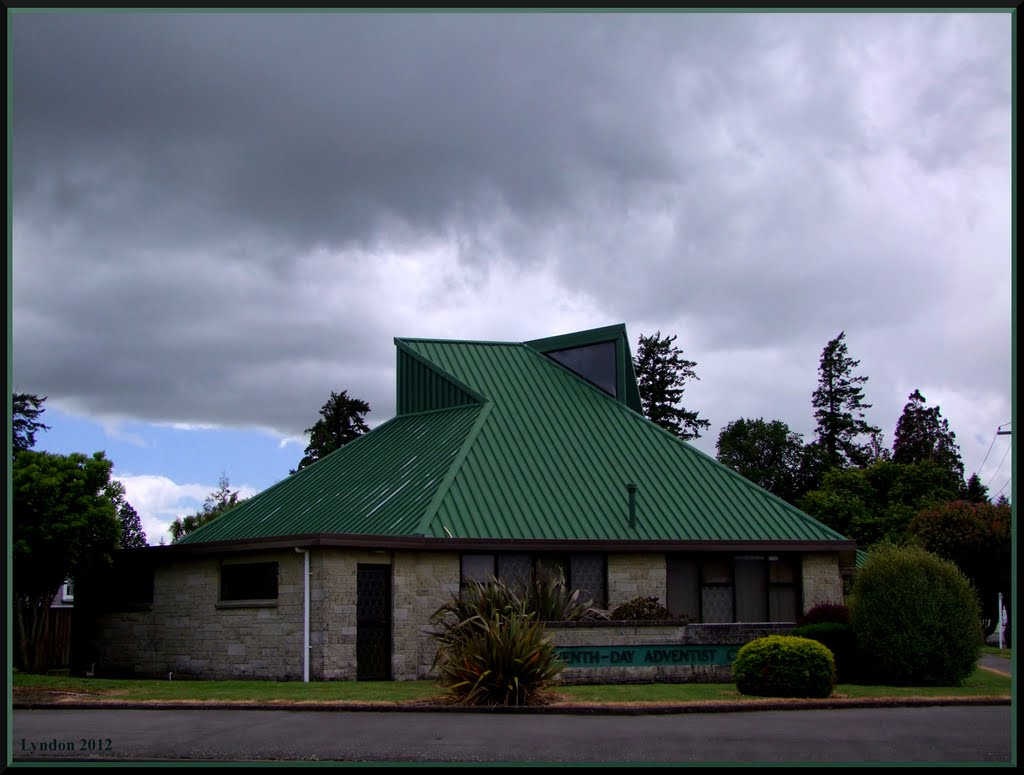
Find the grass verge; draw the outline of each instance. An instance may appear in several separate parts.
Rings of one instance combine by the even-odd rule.
[[[560,687],[557,691],[569,701],[585,703],[680,703],[687,702],[758,701],[762,699],[740,695],[733,684],[648,684],[644,685],[588,685]],[[833,691],[832,699],[869,699],[920,697],[928,698],[967,697],[1009,697],[1011,693],[1011,679],[985,670],[978,669],[959,687],[899,687],[840,684]]]
[[[443,691],[431,681],[369,682],[360,681],[292,682],[252,681],[123,680],[15,674],[11,677],[15,702],[51,699],[140,701],[290,703],[303,702],[402,703],[420,703],[439,697]],[[735,684],[620,684],[602,685],[560,686],[556,690],[563,702],[585,704],[653,704],[757,701],[736,692]],[[1011,678],[977,668],[961,687],[896,687],[841,684],[836,687],[832,698],[843,699],[925,697],[1010,697]]]
[[[986,646],[981,647],[981,653],[1000,657],[1008,660],[1012,659],[1012,649],[1008,648],[999,649],[997,646]]]

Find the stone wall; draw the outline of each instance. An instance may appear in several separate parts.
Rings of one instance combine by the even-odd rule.
[[[631,554],[609,554],[607,558],[608,604],[609,610],[636,597],[656,597],[664,605],[666,594],[666,563],[664,554],[652,553],[635,553]]]
[[[584,623],[548,623],[547,628],[553,644],[565,647],[628,647],[661,646],[674,649],[707,646],[734,646],[728,651],[730,661],[736,650],[751,640],[769,635],[790,633],[792,624],[683,624],[642,622],[622,623]],[[711,683],[732,681],[731,665],[702,664],[672,665],[652,665],[581,667],[566,667],[560,675],[559,681],[564,684],[676,682]]]
[[[311,560],[311,623],[311,680],[356,679],[356,659],[357,629],[356,623],[357,573],[358,564],[392,565],[392,554],[387,551],[359,550],[342,550],[327,548],[311,548],[310,552]]]
[[[436,648],[435,642],[431,639],[429,621],[434,612],[458,594],[460,581],[460,559],[458,553],[405,552],[395,554],[394,560],[393,645],[393,677],[397,680],[425,679],[429,677]]]
[[[842,579],[839,564],[839,557],[837,553],[809,553],[803,555],[802,564],[803,600],[803,611],[808,611],[816,605],[824,603],[844,603]]]
[[[244,678],[286,680],[302,679],[302,627],[303,619],[302,556],[292,551],[254,554],[224,562],[279,562],[278,600],[270,603],[219,602],[220,558],[193,559],[155,568],[153,601],[151,606],[107,613],[96,622],[98,657],[97,671],[101,674],[129,674],[164,678],[170,673],[181,678]]]
[[[279,680],[303,679],[303,555],[290,549],[220,558],[183,559],[155,569],[153,605],[105,614],[97,621],[99,672],[164,677],[169,673],[194,678],[261,678]],[[394,680],[429,679],[436,646],[430,635],[429,617],[459,591],[460,563],[458,552],[398,552],[315,547],[310,550],[310,680],[352,680],[356,678],[356,567],[361,563],[390,565],[392,569],[392,673]],[[625,628],[554,627],[557,645],[741,644],[761,633],[778,631],[777,625],[664,625],[657,627],[640,624]],[[607,555],[608,604],[610,608],[637,597],[653,596],[665,603],[667,573],[663,553],[627,553]],[[218,602],[221,563],[278,561],[279,565],[278,600],[271,602]],[[718,680],[723,673],[719,666],[691,666],[573,669],[566,672],[567,680]],[[804,611],[821,602],[843,601],[838,555],[834,553],[805,554],[802,574]]]

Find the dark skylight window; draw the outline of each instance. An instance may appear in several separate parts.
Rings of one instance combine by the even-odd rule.
[[[611,395],[617,397],[617,380],[615,343],[610,341],[581,347],[549,352],[547,355]]]

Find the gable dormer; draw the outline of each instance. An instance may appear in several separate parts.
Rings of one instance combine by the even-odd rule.
[[[605,327],[525,342],[527,346],[543,354],[633,410],[641,413],[641,405],[629,342],[624,324]]]
[[[487,399],[474,390],[406,346],[401,339],[396,338],[397,368],[396,412],[399,416],[420,412],[484,403]]]

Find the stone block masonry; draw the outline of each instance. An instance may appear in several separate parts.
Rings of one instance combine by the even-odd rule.
[[[634,553],[630,554],[608,554],[607,559],[608,607],[610,609],[638,597],[657,597],[660,603],[665,604],[666,588],[666,563],[664,554],[648,553]]]
[[[165,678],[170,674],[183,678],[302,680],[303,670],[302,654],[303,592],[302,580],[303,556],[290,552],[267,552],[228,559],[212,558],[188,559],[155,568],[153,603],[146,609],[115,611],[103,615],[97,622],[99,661],[97,668],[101,673]],[[278,562],[278,597],[276,601],[219,601],[221,563]]]
[[[164,677],[171,673],[183,678],[303,680],[303,554],[289,549],[214,557],[186,557],[155,567],[152,605],[107,612],[97,620],[98,673]],[[310,680],[355,680],[357,673],[357,569],[360,564],[388,565],[391,569],[391,674],[395,680],[430,679],[436,648],[429,617],[459,593],[460,557],[458,552],[360,550],[313,546],[310,551]],[[788,631],[791,624],[703,624],[651,626],[645,623],[632,626],[552,627],[556,645],[570,647],[656,646],[670,648],[740,645],[762,634]],[[666,602],[666,555],[657,553],[610,553],[607,557],[608,608],[638,597],[653,597]],[[681,681],[722,680],[731,668],[705,662],[699,665],[659,664],[606,667],[575,667],[564,674],[567,681]],[[220,601],[220,570],[225,563],[278,562],[278,599],[261,601]],[[805,554],[802,563],[802,601],[804,611],[822,602],[843,602],[838,554],[822,552]]]
[[[817,605],[827,603],[839,604],[844,602],[842,579],[840,572],[839,557],[837,553],[810,553],[803,555],[802,564],[803,608],[805,612]]]

